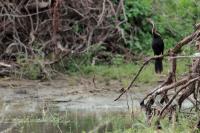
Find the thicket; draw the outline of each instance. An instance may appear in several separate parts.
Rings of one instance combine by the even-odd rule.
[[[11,69],[15,74],[30,77],[34,79],[42,76],[49,77],[50,72],[55,72],[55,70],[63,71],[79,71],[79,66],[86,65],[93,65],[105,63],[108,64],[113,64],[123,62],[123,60],[133,60],[137,58],[141,53],[147,55],[152,54],[151,47],[151,26],[147,23],[146,19],[149,18],[153,19],[158,30],[164,39],[166,49],[170,48],[182,38],[193,31],[193,27],[192,26],[198,22],[200,17],[200,1],[196,0],[169,0],[165,1],[161,0],[102,0],[98,1],[92,0],[67,0],[69,1],[60,0],[44,1],[40,0],[24,0],[20,1],[6,0],[0,2],[0,46],[1,60],[5,60],[1,65],[1,75],[9,75]],[[186,48],[187,52],[191,48]]]
[[[126,9],[127,23],[124,23],[123,28],[126,34],[127,42],[127,46],[135,52],[141,52],[141,51],[145,54],[151,52],[151,26],[147,23],[146,18],[152,18],[154,21],[158,31],[160,32],[162,37],[163,37],[165,45],[165,48],[168,49],[175,45],[182,38],[190,33],[194,30],[193,26],[200,20],[200,8],[199,10],[200,1],[196,0],[170,0],[166,1],[160,0],[126,0]]]

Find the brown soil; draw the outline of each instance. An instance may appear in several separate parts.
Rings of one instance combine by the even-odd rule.
[[[41,112],[45,108],[51,109],[55,109],[59,111],[64,111],[70,109],[77,109],[95,111],[105,111],[113,110],[111,111],[118,110],[127,110],[127,97],[129,99],[128,104],[138,107],[140,98],[146,89],[150,87],[146,85],[140,85],[134,86],[134,88],[130,95],[125,95],[118,101],[114,102],[114,100],[120,93],[120,89],[122,88],[122,84],[117,80],[106,81],[101,80],[95,81],[92,79],[85,78],[63,77],[62,79],[58,79],[50,81],[40,82],[42,81],[18,80],[14,80],[6,78],[0,80],[0,106],[2,114],[21,114],[26,113]]]

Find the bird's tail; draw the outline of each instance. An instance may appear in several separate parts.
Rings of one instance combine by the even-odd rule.
[[[163,70],[162,58],[158,58],[156,59],[155,60],[155,72],[157,73],[161,73]]]

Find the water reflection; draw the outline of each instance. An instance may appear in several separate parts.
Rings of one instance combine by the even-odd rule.
[[[126,114],[122,112],[105,113],[89,112],[84,112],[79,110],[73,111],[75,110],[72,111],[68,110],[70,111],[61,112],[57,112],[51,113],[53,112],[48,112],[45,116],[41,113],[37,114],[26,115],[22,117],[17,117],[14,119],[5,119],[0,126],[1,131],[8,131],[11,133],[79,133],[86,132],[86,133],[90,132],[103,133],[108,131],[112,131],[113,126],[112,125],[111,121],[109,121],[110,116],[122,115]]]

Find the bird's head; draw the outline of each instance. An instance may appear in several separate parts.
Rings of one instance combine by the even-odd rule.
[[[161,36],[157,31],[154,24],[153,20],[149,18],[147,18],[147,22],[151,24],[152,26],[151,34],[154,36]]]
[[[152,30],[152,35],[155,36],[161,36],[160,33],[158,33],[156,29],[153,27]]]

